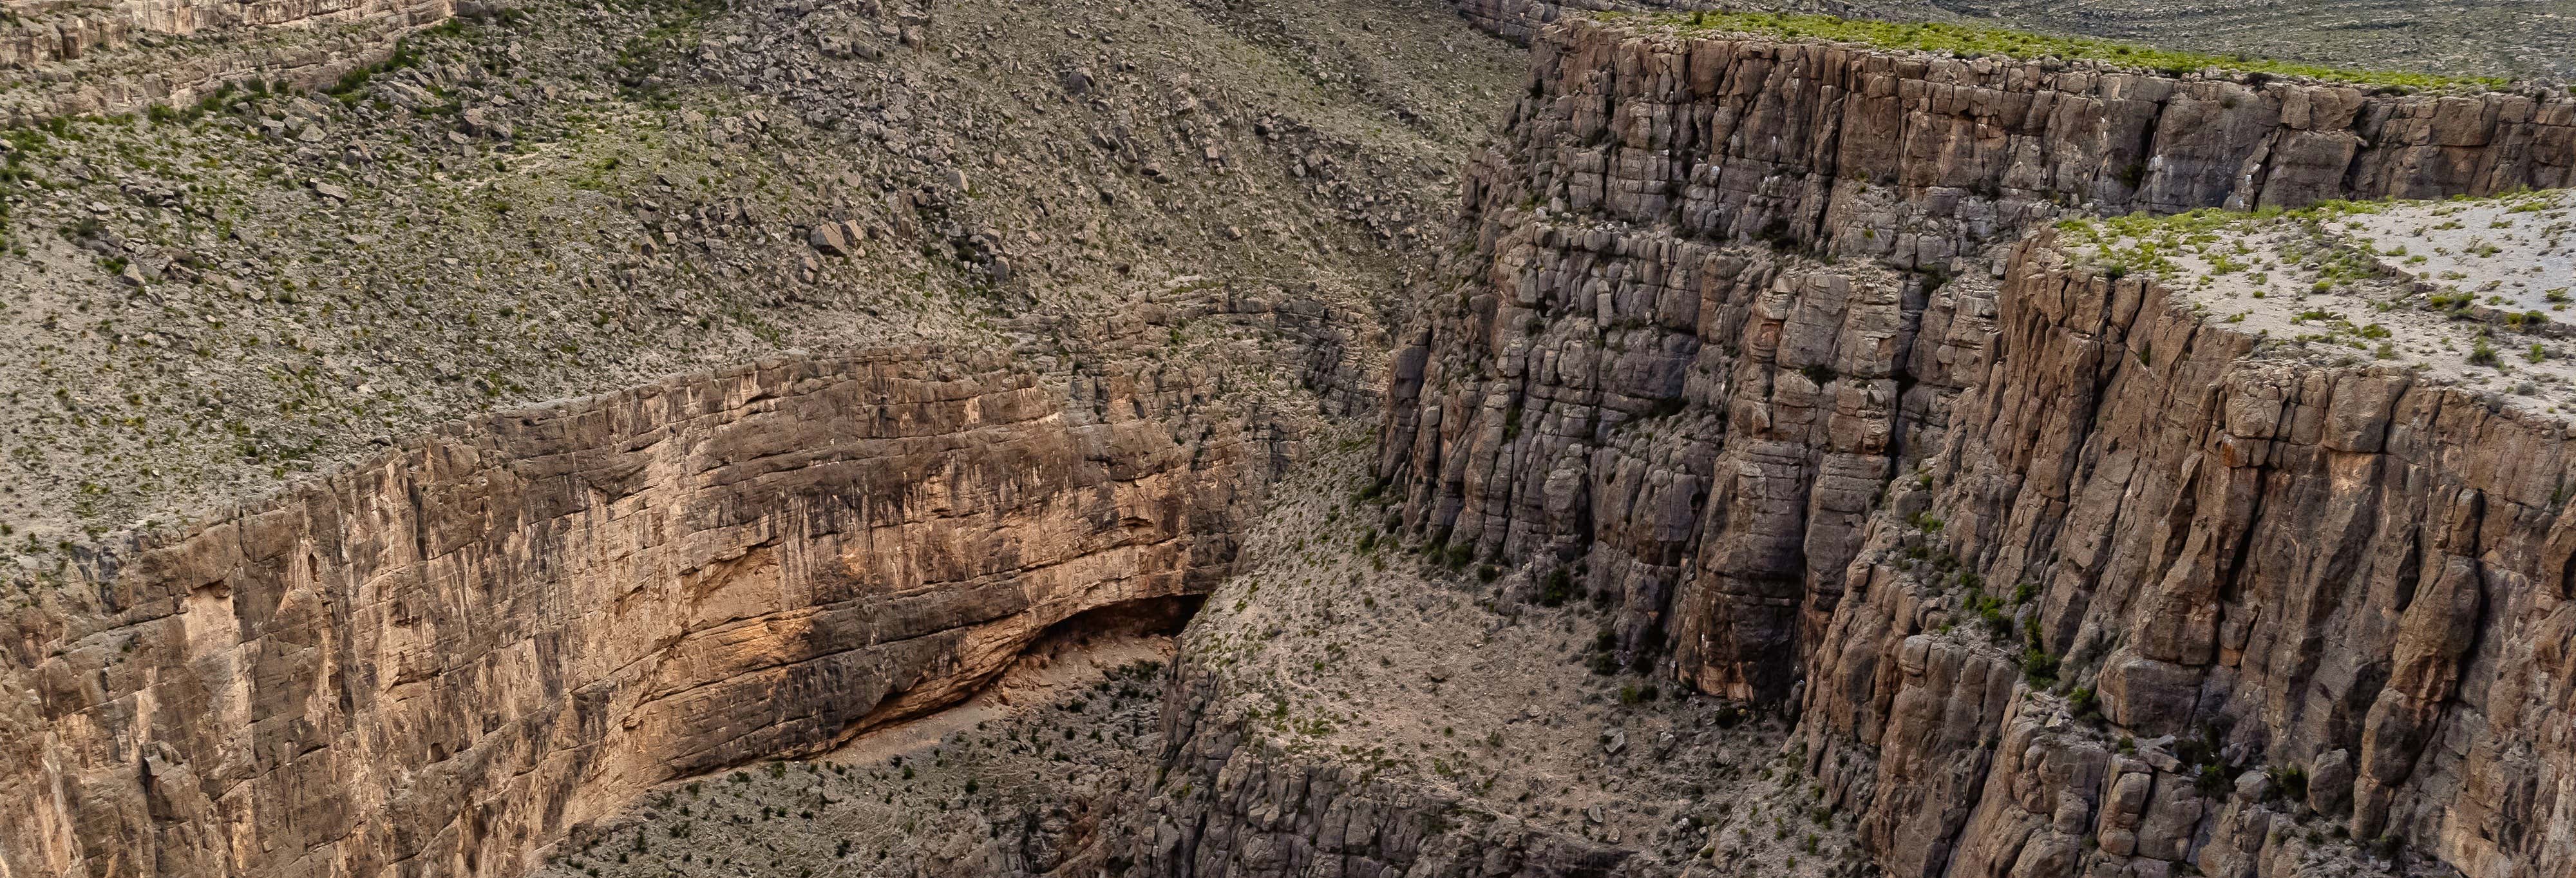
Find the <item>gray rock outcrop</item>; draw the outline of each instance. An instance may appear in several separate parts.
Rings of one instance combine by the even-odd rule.
[[[1394,360],[1379,467],[1416,532],[1481,556],[1557,570],[1613,607],[1618,658],[1724,695],[1803,706],[1810,766],[1860,819],[1878,864],[1900,876],[2289,875],[2336,844],[2321,829],[2488,878],[2566,871],[2576,850],[2549,831],[2571,807],[2557,790],[2576,753],[2542,719],[2565,709],[2571,542],[2566,425],[2397,372],[2276,362],[2255,353],[2255,340],[2173,306],[2144,281],[2087,277],[2052,259],[2047,238],[1997,250],[2060,214],[2299,206],[2330,198],[2420,198],[2569,185],[2576,162],[2576,103],[2518,93],[2395,95],[2318,82],[2150,74],[1996,58],[1960,60],[1572,21],[1544,30],[1507,138],[1473,164],[1453,282]],[[1962,594],[2016,597],[1987,635]]]

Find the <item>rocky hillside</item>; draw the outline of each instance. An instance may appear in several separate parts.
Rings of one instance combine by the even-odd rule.
[[[6,464],[0,464],[7,801],[27,817],[0,828],[0,869],[12,875],[523,874],[537,853],[666,779],[831,744],[969,696],[1050,629],[1142,602],[1181,607],[1231,570],[1237,530],[1318,417],[1374,408],[1384,328],[1409,274],[1427,267],[1451,170],[1488,118],[1456,96],[1504,92],[1519,62],[1437,5],[1234,11],[1185,5],[1052,8],[531,4],[415,32],[380,62],[315,87],[281,69],[192,105],[119,117],[65,117],[10,132],[5,313]]]
[[[397,61],[334,91],[234,90],[200,109],[20,128],[11,135],[8,260],[0,261],[0,416],[10,423],[0,467],[0,536],[43,577],[75,547],[166,527],[359,458],[457,417],[628,388],[669,375],[802,352],[843,353],[891,344],[1016,352],[1065,375],[1130,357],[1230,371],[1229,388],[1319,394],[1333,410],[1373,407],[1381,318],[1428,256],[1452,190],[1451,161],[1481,136],[1487,115],[1448,95],[1502,94],[1518,67],[1503,45],[1455,31],[1444,7],[1219,15],[1182,4],[1099,17],[1078,3],[1036,19],[978,6],[940,16],[870,4],[819,11],[532,4],[507,16],[457,20],[409,39]],[[1185,56],[1167,42],[1228,48]]]
[[[343,0],[229,3],[182,0],[164,3],[11,3],[0,26],[0,70],[9,71],[8,88],[0,96],[0,118],[15,124],[83,113],[134,113],[154,104],[185,107],[229,86],[276,80],[314,87],[386,59],[403,34],[443,22],[460,11],[450,0]]]

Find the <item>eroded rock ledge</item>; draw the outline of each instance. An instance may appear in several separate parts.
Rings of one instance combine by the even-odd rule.
[[[1459,264],[1459,289],[1395,355],[1379,472],[1406,490],[1408,522],[1489,555],[1523,556],[1544,546],[1570,561],[1597,542],[1618,551],[1590,556],[1590,585],[1626,595],[1621,651],[1633,659],[1670,638],[1687,675],[1712,692],[1784,699],[1795,673],[1763,657],[1783,648],[1810,649],[1822,632],[1872,498],[1907,448],[1929,448],[1949,395],[1978,376],[1991,306],[1991,248],[2073,208],[2109,212],[2303,204],[2326,198],[2428,197],[2567,185],[2576,171],[2576,103],[2517,95],[2396,96],[2310,83],[2182,79],[2025,63],[1882,54],[1828,44],[1678,36],[1576,18],[1546,30],[1534,50],[1532,93],[1513,108],[1511,134],[1471,166],[1463,227],[1474,247]],[[1836,256],[1870,256],[1873,267],[1829,263]]]
[[[2017,249],[2002,290],[1992,369],[1952,415],[1960,437],[1928,461],[1922,485],[1900,485],[1844,582],[1848,591],[1808,669],[1807,728],[1813,769],[1863,814],[1862,831],[1896,875],[2161,875],[2190,866],[2214,876],[2294,875],[2329,847],[2326,830],[2411,844],[2471,877],[2563,873],[2576,862],[2566,834],[2576,745],[2565,733],[2576,597],[2576,430],[2565,420],[2396,369],[2292,363],[2257,352],[2258,338],[2210,320],[2152,280],[2105,278],[2068,263],[2044,234]],[[1997,637],[1967,607],[1978,590],[2018,598],[2019,625]],[[2055,677],[2099,700],[2047,694]]]
[[[2303,205],[2330,198],[2430,198],[2576,185],[2576,101],[2514,93],[2402,95],[2336,84],[2253,77],[2173,77],[2061,62],[1947,58],[1818,42],[1785,42],[1719,33],[1687,34],[1577,17],[1547,30],[1533,46],[1532,92],[1511,113],[1512,141],[1489,157],[1474,186],[1508,188],[1512,197],[1470,191],[1488,214],[1527,197],[1558,212],[1663,227],[1700,238],[1765,240],[1934,269],[2071,206],[2100,214]]]
[[[1378,473],[1405,498],[1405,522],[1432,542],[1569,576],[1576,591],[1612,594],[1616,658],[1724,695],[1804,706],[1811,764],[1855,808],[1879,865],[1903,876],[2290,875],[2336,846],[2328,832],[2424,853],[2477,878],[2565,872],[2571,744],[2544,719],[2569,709],[2570,440],[2564,424],[2392,371],[2267,361],[2249,337],[2170,307],[2144,282],[2078,277],[2020,236],[2063,213],[2302,205],[2326,198],[2434,197],[2569,185],[2576,162],[2576,103],[2514,94],[2399,96],[2317,83],[2207,79],[1873,53],[1848,47],[1644,32],[1578,19],[1545,30],[1509,135],[1472,167],[1456,282],[1394,359]],[[2003,635],[1980,640],[1963,573],[2012,605]],[[2053,681],[2024,678],[2028,648],[2057,664]],[[2100,726],[2064,701],[2077,687],[2099,701]]]
[[[1175,429],[1190,393],[1109,379],[1042,380],[996,361],[957,361],[926,350],[777,361],[464,424],[171,539],[98,561],[87,606],[18,609],[0,669],[0,803],[23,819],[0,820],[0,871],[15,875],[519,874],[530,852],[656,782],[768,755],[806,751],[967,694],[1051,624],[1096,608],[1203,591],[1230,567],[1233,523],[1277,450],[1244,438],[1244,423]]]

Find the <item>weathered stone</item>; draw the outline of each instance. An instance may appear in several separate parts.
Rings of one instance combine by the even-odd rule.
[[[2352,834],[2390,834],[2478,878],[2566,871],[2576,846],[2523,828],[2576,808],[2545,777],[2576,775],[2576,747],[2544,727],[2541,706],[2568,699],[2566,594],[2576,521],[2552,495],[2576,478],[2576,442],[2560,422],[2395,371],[2287,362],[2257,354],[2255,338],[2204,319],[2143,278],[2099,278],[2058,260],[2048,237],[2010,243],[2073,205],[2109,213],[2304,204],[2323,198],[2430,197],[2567,185],[2576,169],[2576,104],[2513,94],[2396,96],[2313,82],[2158,76],[2073,65],[1880,53],[1847,46],[1652,32],[1609,20],[1571,20],[1538,33],[1531,88],[1505,137],[1469,167],[1462,281],[1395,355],[1377,469],[1403,495],[1405,525],[1482,555],[1583,572],[1583,590],[1607,595],[1618,660],[1654,659],[1702,690],[1769,701],[1797,695],[1810,766],[1830,795],[1866,791],[1858,825],[1878,864],[1899,876],[2013,874],[2016,867],[2144,876],[2196,863],[2284,876],[2299,860],[2272,847],[2274,805],[2218,805],[2243,771],[2317,764],[2321,801],[2350,801]],[[2146,743],[2133,759],[2055,719],[2041,672],[2093,693],[2111,734]],[[1984,634],[1958,595],[2025,592]],[[2106,845],[2063,860],[2057,836],[2090,821]],[[1868,266],[1789,256],[1787,248],[1871,259]]]
[[[2343,815],[2348,809],[2353,779],[2351,757],[2347,750],[2337,749],[2318,756],[2308,771],[2308,803],[2315,811],[2330,815]]]
[[[458,425],[277,499],[96,561],[93,606],[80,613],[16,612],[0,671],[0,728],[46,732],[0,735],[0,799],[24,818],[0,821],[0,855],[15,875],[377,874],[432,862],[440,874],[515,874],[540,847],[657,782],[769,756],[813,750],[967,695],[1049,626],[1101,607],[1177,599],[1209,588],[1228,568],[1244,482],[1273,452],[1247,453],[1228,431],[1183,447],[1153,414],[1167,407],[1131,383],[1064,389],[1000,367],[919,350],[771,362]]]
[[[824,255],[836,257],[845,257],[851,255],[853,249],[851,240],[843,224],[838,222],[823,222],[814,226],[808,236],[808,244]]]

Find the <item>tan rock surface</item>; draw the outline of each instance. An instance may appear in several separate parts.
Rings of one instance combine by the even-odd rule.
[[[1259,544],[1278,577],[1229,583],[1231,629],[1166,679],[1159,772],[1097,785],[1079,820],[1023,822],[1013,856],[933,867],[1018,875],[1054,864],[1161,875],[1638,875],[1781,860],[1780,874],[2148,878],[2301,876],[2391,857],[2486,878],[2569,872],[2576,572],[2576,437],[2565,422],[2414,373],[2282,356],[2141,277],[2101,277],[2059,257],[2047,236],[1994,250],[2060,213],[2301,204],[2318,198],[2471,193],[2570,183],[2576,140],[2570,104],[2515,95],[2396,97],[2310,83],[2225,81],[1636,33],[1579,21],[1547,30],[1508,139],[1473,164],[1460,252],[1413,341],[1394,355],[1374,488],[1330,472]],[[1055,625],[1089,611],[1206,592],[1234,569],[1239,528],[1301,431],[1258,415],[1207,416],[1223,372],[1182,361],[1041,378],[1004,362],[904,352],[774,362],[456,426],[160,544],[86,557],[81,589],[15,608],[0,657],[0,809],[0,875],[519,875],[536,852],[670,780],[771,755],[807,753],[967,696]],[[1180,309],[1267,321],[1325,410],[1366,407],[1358,340],[1309,300],[1222,297]],[[1785,773],[1734,761],[1739,706],[1602,689],[1663,678],[1802,714]],[[1410,603],[1412,636],[1336,641],[1334,600],[1378,604]],[[1415,684],[1403,724],[1345,712],[1340,686]],[[1796,861],[1790,819],[1867,845]],[[1546,763],[1478,733],[1536,719]],[[1181,341],[1172,316],[1141,305],[1113,323]],[[1499,670],[1556,660],[1552,702]],[[1435,649],[1484,663],[1465,674],[1395,661]],[[1471,2],[1496,24],[1555,7]],[[1368,582],[1398,550],[1420,568]],[[1399,534],[1374,506],[1393,491]]]
[[[922,350],[854,357],[777,361],[459,426],[160,544],[96,562],[91,607],[17,611],[0,673],[0,797],[15,814],[0,835],[8,875],[518,874],[523,854],[656,782],[779,753],[814,751],[872,725],[961,698],[1051,624],[1093,608],[1202,591],[1227,569],[1246,478],[1275,453],[1227,428],[1174,439],[1167,404],[1126,383],[1066,388],[991,362],[959,363]]]
[[[1757,237],[1934,269],[2070,206],[2105,214],[2223,207],[2297,206],[2328,198],[2424,198],[2576,184],[2576,101],[2519,94],[2387,95],[2347,85],[2278,79],[2175,77],[2060,62],[1946,58],[1837,44],[1670,32],[1575,17],[1533,43],[1534,92],[1516,108],[1509,168],[1528,184],[1514,195],[1619,222],[1669,225],[1696,236],[1736,240]]]

